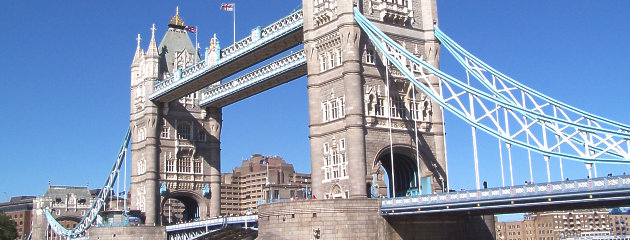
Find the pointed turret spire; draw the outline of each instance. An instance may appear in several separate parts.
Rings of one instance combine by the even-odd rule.
[[[147,52],[147,57],[158,57],[157,45],[155,39],[155,33],[156,27],[155,29],[155,24],[153,24],[151,29],[152,33],[149,45]]]
[[[139,66],[141,60],[144,53],[140,45],[141,39],[140,35],[139,33],[136,39],[137,41],[137,49],[136,49],[132,63],[132,66]]]
[[[177,5],[176,10],[176,15],[170,19],[169,27],[180,29],[184,29],[185,26],[184,19],[179,16],[179,9]]]
[[[155,39],[155,24],[153,24],[151,29],[152,33],[149,45],[146,53],[145,60],[146,77],[153,79],[157,79],[158,77],[159,54],[157,45]]]

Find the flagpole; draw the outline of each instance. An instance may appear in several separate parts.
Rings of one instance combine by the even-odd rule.
[[[233,9],[232,7],[233,11],[233,44],[235,44],[235,10],[236,12],[235,7],[235,3],[233,3]]]
[[[199,54],[199,49],[198,38],[197,34],[198,30],[198,26],[195,26],[195,49],[198,56]]]

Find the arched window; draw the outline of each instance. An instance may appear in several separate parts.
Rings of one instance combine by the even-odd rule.
[[[190,124],[186,122],[183,122],[178,124],[178,138],[181,139],[185,139],[190,140],[191,136],[191,128]]]

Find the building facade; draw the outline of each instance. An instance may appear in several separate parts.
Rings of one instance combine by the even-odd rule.
[[[48,237],[56,236],[54,232],[49,226],[44,212],[48,210],[58,223],[63,227],[67,229],[71,229],[75,227],[86,214],[94,202],[95,197],[91,193],[87,186],[54,186],[49,185],[47,190],[44,195],[38,197],[33,200],[33,226],[32,228],[33,232],[32,239],[44,239]]]
[[[32,225],[32,220],[33,200],[36,198],[33,196],[20,196],[16,197],[12,197],[9,202],[0,203],[0,212],[4,213],[7,216],[16,224],[17,234],[17,239],[23,239],[29,236],[31,229]]]
[[[153,91],[154,84],[176,74],[180,74],[183,69],[199,61],[199,53],[189,38],[184,21],[177,11],[171,19],[159,46],[155,39],[155,27],[152,28],[151,38],[146,52],[140,47],[141,39],[138,35],[138,45],[131,66],[131,92],[130,127],[132,131],[131,153],[132,167],[130,192],[131,196],[131,209],[143,212],[146,218],[145,223],[150,226],[167,220],[170,214],[168,206],[172,204],[184,206],[183,220],[191,220],[219,215],[220,207],[220,149],[221,109],[199,107],[200,91],[194,92],[177,100],[166,103],[155,103],[148,98]]]
[[[619,208],[615,208],[613,209],[612,209],[609,215],[609,224],[611,233],[614,235],[620,236],[625,235],[630,235],[630,225],[629,221],[630,213],[630,209],[625,209],[627,210],[623,211]]]
[[[402,1],[382,0],[343,1],[329,0],[304,0],[303,4],[304,14],[304,47],[307,55],[311,161],[314,194],[319,197],[346,198],[362,198],[387,194],[401,196],[441,191],[446,184],[446,161],[444,151],[443,117],[440,107],[425,94],[412,86],[393,66],[388,64],[381,53],[376,49],[354,20],[353,7],[357,8],[389,36],[415,54],[434,66],[438,66],[439,43],[433,35],[433,25],[437,23],[437,13],[436,0],[406,0]],[[396,186],[387,190],[386,184],[378,184],[379,179],[389,182],[388,186]],[[439,89],[436,79],[432,79],[435,88]]]
[[[258,212],[257,208],[259,204],[264,203],[280,201],[289,201],[299,199],[309,198],[311,186],[310,174],[300,173],[296,173],[292,164],[288,164],[280,156],[263,156],[259,154],[254,154],[247,160],[243,160],[241,166],[233,169],[233,173],[223,173],[221,179],[221,215],[238,215]]]
[[[523,221],[505,222],[495,222],[496,231],[496,239],[517,240],[542,240],[565,239],[606,239],[609,237],[623,237],[627,235],[620,231],[616,231],[616,226],[612,222],[618,218],[612,216],[606,209],[580,209],[582,210],[556,211],[531,213],[525,214]],[[620,225],[619,229],[623,229]]]

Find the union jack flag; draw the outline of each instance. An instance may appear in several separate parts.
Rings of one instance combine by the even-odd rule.
[[[222,3],[221,5],[221,9],[225,11],[234,11],[234,3]]]
[[[193,26],[185,26],[184,30],[188,31],[192,33],[196,33],[197,32],[197,28]]]

